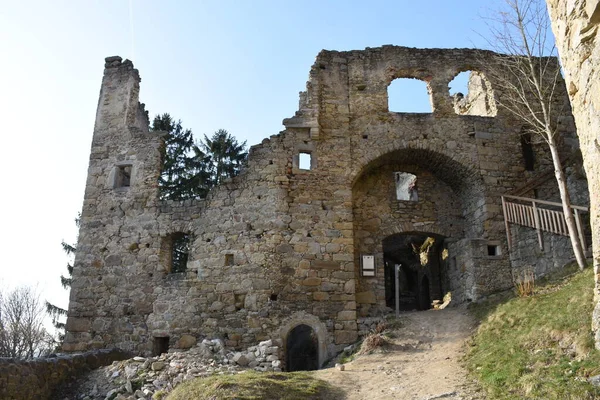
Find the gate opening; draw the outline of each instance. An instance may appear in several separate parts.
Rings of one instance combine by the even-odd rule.
[[[288,334],[286,342],[286,370],[290,372],[297,371],[302,371],[317,370],[319,366],[318,363],[318,339],[313,329],[309,325],[302,324],[293,328]]]
[[[383,240],[385,290],[386,306],[395,309],[396,305],[396,269],[398,269],[399,293],[399,309],[404,311],[411,310],[426,310],[430,308],[433,300],[442,300],[444,291],[442,280],[442,272],[446,264],[444,237],[440,235],[417,232],[391,235]]]

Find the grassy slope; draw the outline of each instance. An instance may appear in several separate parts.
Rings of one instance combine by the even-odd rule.
[[[294,400],[338,399],[343,398],[338,390],[331,387],[326,382],[312,377],[310,373],[299,372],[289,373],[258,373],[251,370],[243,373],[234,375],[218,375],[206,378],[198,378],[184,383],[176,387],[172,393],[168,396],[166,400],[195,400],[208,399],[215,400],[230,399],[247,400],[254,399],[277,400],[281,399]]]
[[[587,383],[586,378],[600,373],[600,352],[594,350],[590,328],[593,303],[593,271],[589,267],[586,271],[541,287],[540,293],[532,297],[514,298],[495,304],[475,305],[474,314],[483,320],[473,340],[472,347],[466,358],[468,368],[476,376],[491,398],[502,399],[524,398],[533,399],[600,399],[600,390]]]

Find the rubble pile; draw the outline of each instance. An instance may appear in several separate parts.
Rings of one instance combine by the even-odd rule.
[[[241,352],[228,351],[221,339],[205,339],[196,346],[186,351],[173,351],[154,357],[135,357],[127,360],[115,362],[108,366],[97,369],[66,385],[57,390],[53,398],[59,400],[121,400],[160,399],[181,382],[198,377],[205,377],[217,374],[236,374],[248,369],[252,369],[263,372],[270,371],[281,371],[281,362],[278,356],[281,342],[269,340],[264,341]]]

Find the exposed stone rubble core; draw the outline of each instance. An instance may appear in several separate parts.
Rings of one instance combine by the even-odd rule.
[[[596,296],[597,304],[594,312],[592,325],[596,335],[596,347],[600,349],[600,132],[600,0],[546,0],[552,21],[552,25],[560,55],[561,61],[577,127],[590,193],[590,219],[592,230],[593,261],[596,279]]]
[[[550,165],[546,147],[535,143],[536,171],[525,171],[520,140],[521,125],[492,103],[495,83],[486,79],[489,53],[466,49],[420,49],[386,46],[358,51],[321,51],[311,69],[306,92],[301,93],[299,111],[283,122],[286,129],[250,149],[247,167],[240,175],[212,190],[206,199],[177,202],[159,200],[157,182],[160,173],[163,134],[148,131],[148,118],[138,99],[140,77],[130,61],[107,57],[96,119],[69,306],[65,352],[112,346],[150,356],[157,345],[186,349],[205,338],[221,337],[228,348],[243,349],[269,339],[282,342],[278,356],[284,365],[289,354],[286,339],[295,328],[305,324],[312,330],[319,366],[358,337],[358,318],[377,316],[389,311],[391,269],[396,261],[383,251],[383,241],[397,244],[396,238],[409,234],[434,235],[439,254],[433,267],[415,269],[415,287],[420,291],[419,304],[441,299],[449,291],[455,304],[513,286],[499,196],[523,184]],[[388,112],[387,87],[393,79],[407,77],[427,81],[434,112],[419,114]],[[486,89],[485,107],[495,110],[495,116],[457,115],[447,85],[460,71],[477,70],[479,83],[470,86]],[[186,273],[169,273],[169,239],[180,231],[193,237]],[[416,175],[416,201],[398,200],[394,177],[400,172]],[[569,153],[576,142],[570,115],[564,115],[562,154]],[[311,169],[299,168],[300,153],[310,153]],[[366,271],[360,266],[364,255],[372,256],[374,270]],[[490,256],[490,244],[502,250]]]
[[[151,399],[156,392],[168,393],[181,382],[198,377],[205,377],[217,374],[235,374],[250,368],[261,372],[272,371],[281,371],[281,362],[276,355],[279,350],[278,346],[270,340],[262,342],[243,352],[227,352],[221,339],[206,339],[190,350],[165,353],[155,357],[135,357],[124,361],[114,362],[110,365],[91,372],[61,388],[53,396],[58,400],[70,399],[101,400],[107,399],[124,400]]]

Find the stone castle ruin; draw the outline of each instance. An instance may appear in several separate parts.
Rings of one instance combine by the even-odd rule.
[[[221,338],[227,347],[243,349],[269,339],[281,344],[279,356],[287,370],[316,368],[357,338],[365,319],[380,316],[396,307],[394,269],[400,268],[400,309],[425,309],[451,291],[453,303],[472,301],[512,286],[515,267],[534,264],[541,273],[571,257],[567,238],[546,238],[544,250],[536,250],[536,234],[512,226],[513,248],[509,254],[500,196],[520,188],[533,197],[557,200],[554,181],[530,183],[551,167],[546,145],[522,140],[522,125],[494,103],[499,95],[485,60],[494,54],[467,49],[419,49],[385,46],[350,52],[321,51],[311,69],[306,91],[300,94],[299,110],[284,122],[285,130],[250,148],[247,166],[240,175],[212,189],[207,198],[177,202],[160,200],[158,188],[164,134],[148,131],[148,116],[138,98],[140,77],[130,61],[107,57],[96,118],[71,291],[64,351],[112,347],[143,354],[188,347],[191,339]],[[426,82],[432,113],[389,112],[387,88],[394,79],[414,78]],[[566,155],[578,146],[565,92],[565,114],[561,117],[562,153]],[[447,85],[458,73],[472,70],[469,94],[451,97]],[[585,180],[573,176],[572,185],[585,203]],[[184,251],[184,267],[173,265]]]

